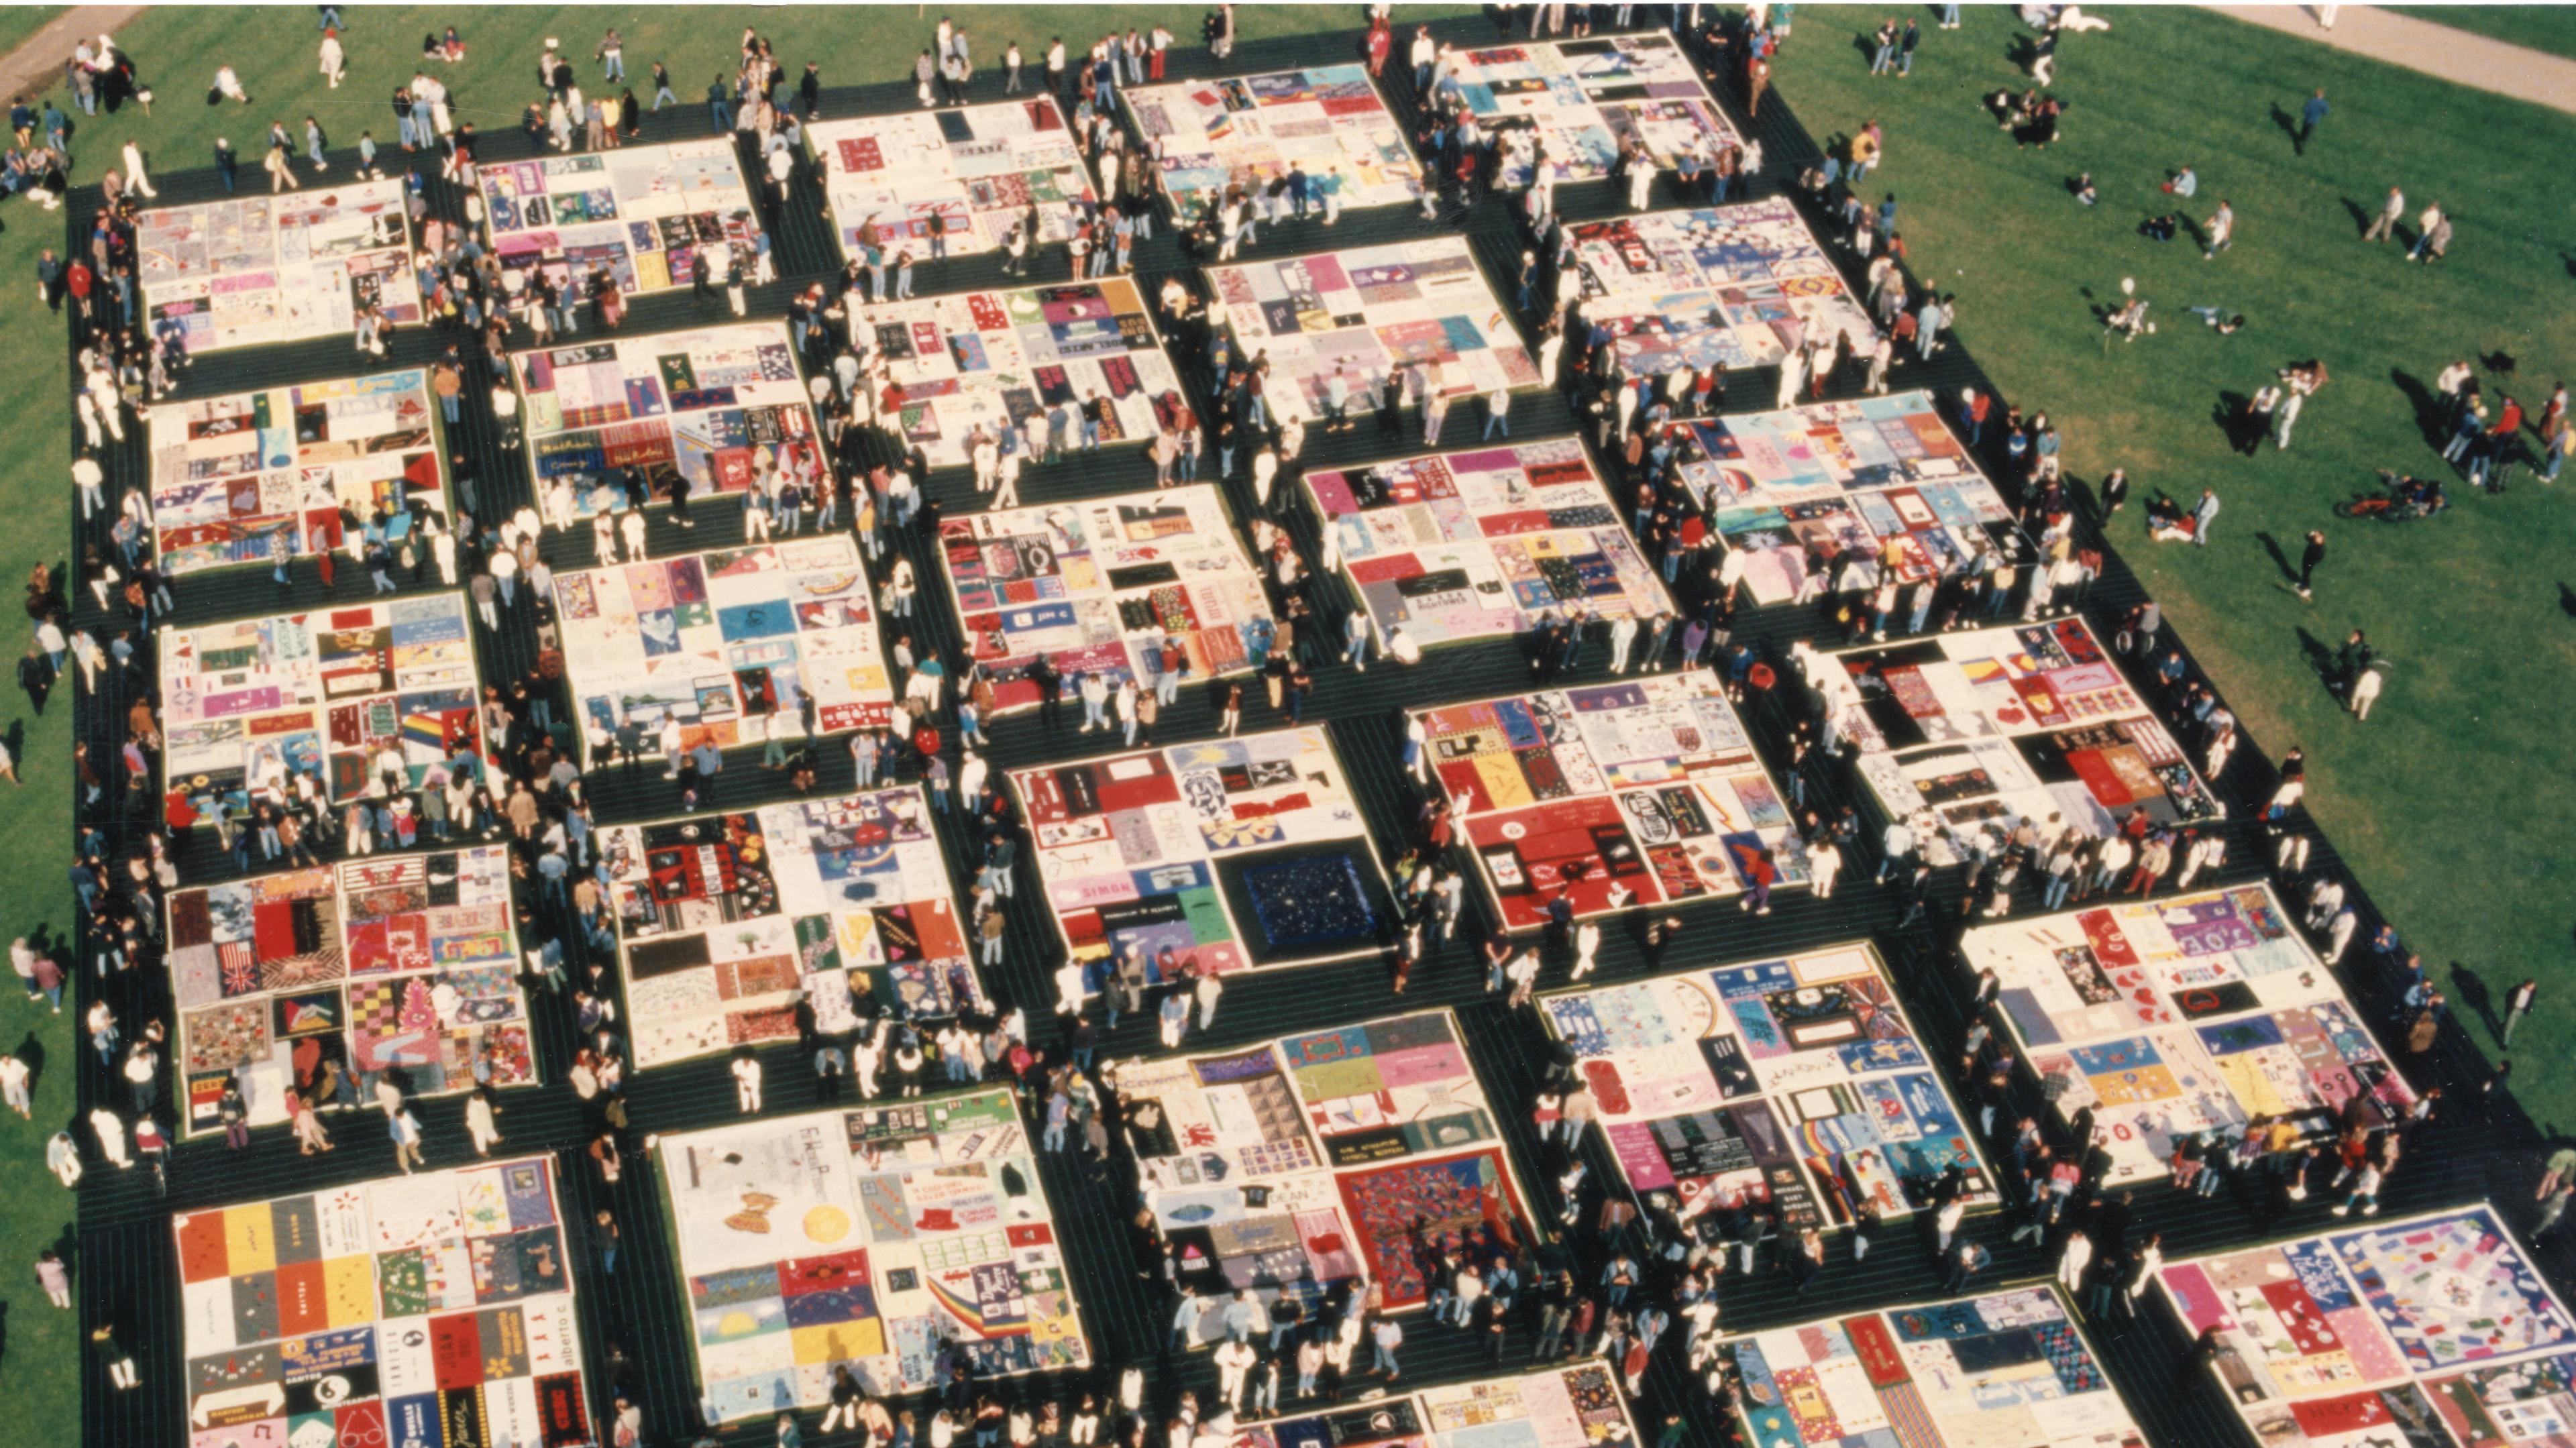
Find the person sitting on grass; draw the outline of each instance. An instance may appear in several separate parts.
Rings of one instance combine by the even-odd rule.
[[[2160,542],[2171,541],[2192,542],[2196,537],[2195,521],[2170,496],[2160,496],[2148,502],[2146,518],[2150,540]]]
[[[2203,318],[2205,325],[2214,328],[2222,335],[2230,335],[2244,327],[2246,320],[2242,313],[2232,313],[2219,306],[2195,306],[2186,309]]]
[[[2176,217],[2169,213],[2150,218],[2140,224],[2139,233],[2149,239],[2161,242],[2170,242],[2177,234],[2179,225]]]

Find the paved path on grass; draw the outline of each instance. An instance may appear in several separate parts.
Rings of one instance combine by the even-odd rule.
[[[0,95],[37,97],[62,79],[62,68],[82,38],[111,33],[143,12],[145,6],[79,6],[56,17],[0,60]]]
[[[2336,25],[2329,30],[2316,23],[2319,7],[2295,5],[2215,5],[2206,7],[2253,24],[2317,41],[2341,50],[2404,67],[2428,76],[2576,114],[2576,61],[2376,7],[2344,5],[2336,8]]]

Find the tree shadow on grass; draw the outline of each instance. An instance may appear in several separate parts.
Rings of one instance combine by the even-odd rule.
[[[2438,449],[2445,443],[2449,429],[2446,418],[2448,410],[2440,396],[2415,376],[2400,368],[2391,368],[2390,380],[2407,398],[2414,411],[2420,434],[2427,445]]]

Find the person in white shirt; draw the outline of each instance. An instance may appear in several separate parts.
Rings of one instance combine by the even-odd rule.
[[[2093,1246],[2090,1238],[2083,1230],[2070,1233],[2056,1273],[2057,1280],[2069,1295],[2076,1294],[2080,1289],[2085,1271],[2093,1256]]]
[[[122,145],[122,156],[127,174],[127,183],[130,190],[146,197],[157,197],[157,191],[151,184],[145,168],[143,154],[137,141],[129,139]]]
[[[1610,631],[1610,672],[1615,675],[1624,674],[1628,666],[1630,654],[1639,631],[1639,622],[1632,612],[1614,619]]]
[[[1822,839],[1808,849],[1811,892],[1818,899],[1829,899],[1842,864],[1842,857],[1838,848],[1830,839]]]
[[[1279,468],[1279,456],[1270,448],[1265,446],[1251,456],[1251,470],[1258,506],[1265,511],[1269,508],[1271,491]]]
[[[2160,1234],[2150,1234],[2136,1257],[2133,1273],[2125,1288],[2123,1304],[2128,1315],[2134,1318],[2137,1312],[2137,1301],[2158,1278],[2163,1260],[2160,1248],[2161,1240]]]
[[[1632,154],[1627,164],[1629,208],[1633,211],[1642,211],[1648,206],[1653,182],[1657,169],[1651,154],[1641,148]]]
[[[1883,836],[1883,858],[1876,882],[1883,885],[1903,864],[1916,848],[1912,830],[1902,819],[1890,822]]]
[[[1081,962],[1069,960],[1055,972],[1054,978],[1058,994],[1056,1013],[1062,1015],[1073,1015],[1080,1012],[1087,996],[1085,972]]]
[[[1230,1410],[1239,1412],[1247,1375],[1259,1356],[1248,1342],[1229,1340],[1215,1350],[1214,1359],[1220,1371],[1219,1389]]]
[[[497,1109],[493,1104],[488,1089],[478,1089],[466,1102],[464,1120],[477,1158],[488,1158],[492,1146],[502,1141],[495,1119]]]
[[[133,1163],[128,1147],[124,1121],[114,1110],[105,1106],[92,1108],[89,1117],[101,1154],[110,1162],[120,1168],[130,1168]]]
[[[729,1069],[736,1083],[739,1111],[745,1115],[758,1114],[762,1108],[763,1067],[749,1047],[739,1047]]]
[[[56,1133],[48,1142],[46,1150],[46,1164],[66,1189],[76,1187],[84,1172],[76,1139],[68,1129]]]
[[[103,471],[93,455],[84,450],[71,464],[71,474],[78,488],[83,520],[87,520],[106,508],[103,492]]]

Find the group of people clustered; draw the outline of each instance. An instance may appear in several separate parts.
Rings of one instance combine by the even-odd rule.
[[[561,657],[539,649],[525,676],[483,689],[481,750],[451,739],[447,757],[416,776],[398,753],[377,761],[367,796],[335,810],[310,774],[246,780],[246,811],[195,808],[153,788],[160,741],[151,637],[175,602],[155,561],[150,499],[139,485],[109,504],[101,461],[145,403],[175,392],[190,360],[137,317],[135,228],[153,190],[133,148],[110,174],[86,252],[39,276],[56,308],[73,301],[84,381],[74,471],[84,521],[110,514],[109,545],[81,562],[103,624],[72,630],[61,581],[40,568],[27,587],[35,644],[20,672],[32,695],[76,660],[84,685],[124,721],[122,758],[78,754],[80,968],[95,974],[83,1026],[101,1068],[125,1084],[87,1115],[97,1159],[164,1160],[168,1024],[140,980],[158,959],[165,896],[201,824],[242,874],[428,840],[506,841],[528,979],[570,993],[579,1042],[568,1082],[587,1105],[585,1152],[604,1185],[626,1174],[625,1044],[619,1030],[613,917]],[[1714,666],[1738,700],[1783,682],[1733,631],[1743,555],[1725,547],[1674,423],[1724,402],[1724,368],[1632,376],[1606,324],[1587,318],[1552,158],[1532,134],[1478,123],[1458,76],[1458,52],[1419,28],[1407,44],[1427,216],[1497,201],[1519,216],[1526,238],[1515,301],[1537,334],[1541,374],[1562,391],[1611,462],[1626,510],[1680,608],[1653,618],[1544,617],[1526,641],[1534,681],[1580,670],[1597,633],[1613,673]],[[1018,856],[1014,801],[978,753],[995,684],[966,651],[954,677],[906,633],[919,593],[909,556],[940,511],[893,423],[904,402],[868,317],[911,296],[915,267],[942,261],[856,218],[857,253],[832,282],[814,281],[788,301],[821,437],[762,450],[740,506],[750,539],[851,528],[880,577],[888,654],[903,688],[890,725],[853,736],[858,785],[915,770],[974,854],[973,937],[988,966],[1001,962]],[[1536,1104],[1561,1226],[1580,1251],[1491,1230],[1412,1243],[1433,1320],[1466,1331],[1499,1363],[1510,1323],[1526,1318],[1540,1358],[1605,1356],[1633,1395],[1668,1335],[1700,1398],[1730,1430],[1743,1387],[1718,1345],[1719,1283],[1767,1261],[1804,1289],[1827,1265],[1816,1226],[1793,1226],[1762,1196],[1648,1195],[1641,1213],[1592,1182],[1579,1149],[1600,1108],[1576,1073],[1551,1067]],[[925,1418],[870,1397],[845,1369],[823,1426],[864,1425],[875,1442],[1175,1447],[1240,1415],[1399,1380],[1404,1326],[1383,1310],[1383,1283],[1352,1281],[1312,1300],[1198,1297],[1175,1246],[1139,1210],[1139,1270],[1173,1292],[1172,1343],[1213,1336],[1218,1381],[1150,1406],[1134,1367],[1098,1396],[1008,1402],[962,1344],[942,1353],[944,1388]],[[901,1020],[863,997],[859,1032],[828,1036],[800,1006],[800,1049],[826,1099],[918,1094],[935,1078],[1012,1080],[1052,1150],[1104,1182],[1122,1123],[1116,1065],[1097,1058],[1123,1016],[1153,1014],[1166,1048],[1212,1021],[1224,983],[1132,952],[1054,972],[1061,1045],[1031,1039],[1025,1010]],[[429,326],[457,336],[431,368],[445,421],[460,423],[474,393],[507,450],[522,443],[506,350],[622,324],[625,295],[607,272],[506,268],[478,241],[477,139],[430,68],[465,53],[454,29],[424,40],[422,69],[392,100]],[[599,562],[646,556],[646,504],[667,503],[670,526],[691,528],[690,485],[674,469],[556,479],[516,509],[451,457],[453,516],[404,501],[275,545],[282,590],[302,557],[334,588],[336,549],[374,590],[463,579],[487,633],[553,617],[547,533],[579,534],[584,490]],[[1970,446],[2009,472],[2023,500],[2016,520],[1935,574],[1906,580],[1896,554],[1811,546],[1799,599],[1846,620],[1852,641],[2080,609],[2102,561],[2074,537],[2074,504],[2045,418],[1970,389],[1955,420]],[[1275,501],[1294,482],[1305,424],[1266,405],[1270,367],[1175,277],[1155,295],[1176,349],[1203,367],[1208,419],[1177,393],[1156,400],[1157,482],[1192,481],[1213,446],[1216,478],[1252,484],[1252,526],[1277,621],[1260,668],[1275,713],[1299,719],[1314,669],[1388,648],[1362,610],[1337,626]],[[2009,1099],[2015,1068],[1978,1015],[1956,1065],[1994,1159],[2015,1238],[2039,1236],[2058,1254],[2061,1279],[2100,1314],[2153,1280],[2160,1243],[2133,1240],[2131,1195],[2104,1190],[2110,1159],[2087,1114],[2054,1140]],[[1007,228],[1004,270],[1022,276],[1059,244],[1077,277],[1128,273],[1162,199],[1155,161],[1121,126],[1117,91],[1164,76],[1168,30],[1041,52],[1098,194]],[[1955,300],[1910,286],[1893,197],[1872,205],[1860,187],[1883,143],[1874,124],[1836,161],[1795,178],[1839,224],[1883,336],[1790,337],[1776,400],[1886,389],[1890,369],[1936,355]],[[2020,883],[2045,909],[2115,893],[2147,895],[2179,864],[2176,888],[2222,862],[2224,836],[2134,819],[2096,840],[2052,821],[1953,842],[1967,859],[1963,907],[1992,917],[2010,910]],[[800,129],[822,106],[818,65],[793,86],[767,41],[747,29],[732,81],[706,93],[710,124],[758,157],[758,209],[701,238],[686,274],[700,299],[777,280],[770,236],[799,191],[816,191]],[[1418,724],[1404,764],[1426,786],[1397,865],[1393,988],[1459,931],[1465,881],[1450,863],[1455,811],[1429,774]],[[604,84],[588,97],[554,40],[534,59],[542,96],[522,124],[533,147],[600,149],[677,100],[655,61],[648,109],[624,82],[623,43],[609,30],[594,54]],[[2301,1196],[2321,1149],[2284,1120],[2187,1140],[2173,1162],[2177,1188],[2205,1193],[2231,1174],[2268,1215]],[[1221,259],[1305,223],[1339,219],[1338,172],[1257,178],[1181,211],[1196,254]],[[1117,686],[1037,664],[1041,725],[1146,742],[1189,670],[1178,640]],[[1859,815],[1809,805],[1810,769],[1845,747],[1801,649],[1789,703],[1790,780],[1815,894],[1864,846]],[[1011,506],[1024,471],[1115,439],[1117,415],[1096,394],[967,440],[978,499]],[[406,1083],[319,1060],[284,1103],[300,1151],[334,1150],[327,1116],[379,1109],[406,1173],[426,1160]],[[1372,410],[1382,437],[1437,445],[1450,406],[1438,363],[1323,379],[1321,426],[1345,431]],[[675,721],[584,722],[594,766],[634,768],[650,748],[688,810],[715,803],[724,756]],[[1757,107],[1792,7],[1673,7],[1670,20]],[[2167,647],[2151,604],[2126,621],[2129,644],[2219,778],[2234,723]],[[1483,941],[1488,988],[1526,1006],[1543,961],[1567,959],[1577,980],[1594,968],[1602,931],[1550,900],[1538,943]],[[1913,1184],[1953,1291],[1990,1262],[1962,1225],[1972,1194],[1965,1171]],[[2330,1159],[2347,1204],[2370,1210],[2401,1139],[2357,1111]],[[1763,169],[1758,140],[1687,151],[1672,169],[1675,199],[1724,201]],[[820,787],[812,702],[751,722],[764,767],[787,772],[799,793]],[[962,104],[975,93],[970,40],[945,17],[914,72],[922,105]],[[1911,923],[1928,915],[1936,887],[1922,847],[1900,820],[1876,841]],[[2339,963],[2355,920],[2339,879],[2308,880],[2306,924]],[[2303,871],[2306,838],[2289,827],[2304,786],[2293,752],[2266,804],[2285,874]],[[478,1156],[500,1144],[494,1060],[476,1062],[463,1123]],[[104,39],[76,59],[77,95],[147,92]],[[1527,7],[1530,35],[1630,24],[1631,5]],[[67,970],[43,941],[12,949],[30,1000],[60,1008]],[[615,1341],[617,1442],[642,1434],[633,1363]],[[1880,1230],[1876,1206],[1833,1183],[1856,1261]],[[1632,141],[1613,168],[1642,210],[1661,171]],[[2440,1006],[2418,963],[2406,1002],[2409,1045]],[[763,1109],[763,1062],[746,1049],[731,1061],[746,1112]],[[230,1146],[249,1145],[249,1105],[231,1085],[217,1108]],[[59,115],[20,115],[23,152],[41,127],[58,198]],[[602,1271],[614,1272],[622,1228],[608,1210],[587,1225]],[[1364,47],[1374,75],[1397,49],[1392,15],[1378,7]],[[435,214],[423,166],[462,191],[463,226]],[[1682,917],[1639,918],[1649,959],[1660,960]],[[273,125],[272,187],[295,184],[292,140]],[[375,357],[393,325],[377,310],[360,317],[356,346]],[[77,1182],[86,1152],[66,1130],[48,1165]],[[1230,7],[1209,14],[1201,36],[1222,59],[1233,41]],[[1015,40],[1003,52],[1003,96],[1033,85]],[[320,70],[343,80],[338,17],[327,14]],[[99,1329],[120,1386],[134,1370],[112,1322]],[[1485,436],[1508,431],[1510,397],[1485,398]],[[1222,686],[1220,728],[1239,727],[1245,691]],[[26,1111],[22,1061],[0,1064],[12,1104]],[[69,1303],[59,1260],[38,1263],[57,1303]],[[215,98],[250,99],[227,67]],[[1662,1418],[1663,1445],[1678,1438],[1684,1404]],[[317,125],[303,163],[330,164]]]

